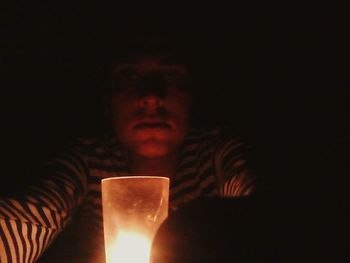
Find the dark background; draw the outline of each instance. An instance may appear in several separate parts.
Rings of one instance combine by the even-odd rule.
[[[98,134],[107,130],[103,108],[97,96],[104,82],[103,60],[108,54],[108,45],[111,38],[115,40],[126,31],[140,32],[154,27],[169,31],[175,30],[187,32],[189,45],[195,46],[199,56],[198,62],[197,83],[201,90],[196,96],[198,109],[194,122],[200,126],[226,126],[242,134],[253,146],[252,158],[254,170],[259,176],[259,195],[268,199],[271,215],[267,217],[281,227],[281,237],[287,232],[288,247],[292,248],[295,243],[317,252],[321,246],[333,257],[337,255],[331,247],[347,251],[347,245],[338,243],[346,228],[349,194],[348,183],[350,156],[348,70],[348,28],[346,8],[335,1],[324,4],[317,1],[230,1],[230,5],[217,1],[193,3],[186,1],[127,1],[110,3],[99,1],[30,1],[18,0],[0,4],[0,107],[1,111],[0,134],[1,155],[0,168],[0,191],[10,192],[35,176],[35,164],[75,137]]]
[[[196,96],[199,102],[195,120],[198,125],[205,126],[225,125],[242,133],[255,148],[254,155],[256,170],[261,179],[261,192],[284,202],[297,200],[300,208],[307,210],[316,206],[326,211],[332,209],[343,211],[340,207],[347,199],[346,177],[348,173],[349,146],[347,77],[348,54],[346,38],[347,30],[345,8],[336,3],[326,5],[309,1],[233,1],[228,5],[215,1],[196,4],[186,1],[167,2],[153,1],[129,1],[109,3],[98,1],[24,1],[16,0],[1,5],[1,84],[1,187],[5,189],[34,175],[31,169],[32,165],[74,137],[100,133],[106,130],[103,108],[97,99],[98,90],[103,84],[103,59],[106,55],[106,46],[111,36],[118,40],[118,34],[127,30],[145,30],[153,25],[162,25],[163,30],[185,31],[191,36],[188,40],[202,54],[198,63],[201,72],[198,84],[203,91]]]

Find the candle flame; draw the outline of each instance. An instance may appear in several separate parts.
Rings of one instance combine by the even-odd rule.
[[[133,232],[120,231],[115,242],[108,250],[107,258],[108,258],[107,262],[112,263],[150,263],[151,240],[145,236],[141,234]]]

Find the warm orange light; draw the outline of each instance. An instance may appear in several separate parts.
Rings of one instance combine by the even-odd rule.
[[[130,263],[134,262],[141,263],[149,263],[151,246],[151,240],[146,236],[133,232],[125,232],[121,231],[118,235],[114,244],[111,244],[111,247],[109,248],[110,252],[108,255],[107,262]]]
[[[127,177],[120,177],[110,178],[102,180],[102,195],[103,215],[106,257],[107,263],[149,263],[152,242],[157,230],[168,214],[169,178],[152,176],[131,176]]]

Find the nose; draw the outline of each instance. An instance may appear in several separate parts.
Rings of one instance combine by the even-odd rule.
[[[163,106],[164,102],[164,101],[162,98],[155,94],[148,94],[148,95],[140,97],[139,100],[139,106],[143,108],[159,108]]]
[[[153,107],[157,108],[163,106],[167,88],[165,83],[161,76],[157,75],[153,75],[145,77],[140,81],[139,85],[138,90],[139,105],[142,107]]]

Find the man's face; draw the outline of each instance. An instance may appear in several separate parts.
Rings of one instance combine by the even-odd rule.
[[[188,115],[190,100],[188,88],[189,82],[189,75],[187,67],[181,63],[177,63],[168,59],[166,55],[161,55],[141,55],[135,56],[124,62],[115,64],[112,69],[113,85],[111,104],[113,123],[117,137],[122,144],[133,154],[148,158],[164,157],[170,155],[176,151],[183,141],[188,129]]]

